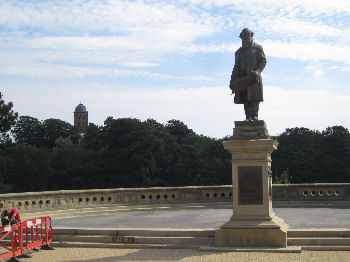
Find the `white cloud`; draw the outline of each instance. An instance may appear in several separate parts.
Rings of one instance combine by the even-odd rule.
[[[120,64],[126,67],[152,67],[159,66],[159,64],[153,63],[142,61],[125,61],[127,62],[123,62]]]
[[[345,67],[341,67],[340,70],[344,72],[350,72],[350,66],[343,66]]]
[[[282,58],[287,58],[296,59],[301,61],[320,60],[327,60],[346,63],[350,64],[350,45],[337,45],[329,43],[322,43],[315,41],[302,42],[302,41],[287,42],[267,40],[268,41],[263,41],[262,45],[263,45],[265,52],[271,56]]]
[[[266,33],[269,34],[273,33],[276,34],[281,35],[285,38],[294,39],[298,37],[302,36],[306,38],[325,37],[340,37],[343,35],[343,31],[337,28],[326,25],[319,22],[312,21],[308,21],[302,20],[306,18],[290,18],[279,15],[274,15],[269,17],[265,17],[259,20],[258,27],[263,28]]]
[[[183,0],[184,3],[190,3],[196,6],[201,5],[210,10],[215,6],[221,8],[221,10],[228,10],[232,12],[232,15],[227,23],[232,28],[250,27],[257,33],[276,38],[291,41],[300,38],[306,39],[321,38],[332,38],[332,41],[340,41],[344,44],[349,44],[350,30],[344,26],[343,21],[347,21],[350,14],[350,2],[338,0],[334,1],[320,0],[299,0],[295,1],[285,0],[258,0],[254,1],[238,0]],[[322,39],[326,41],[330,39]]]
[[[43,1],[34,3],[23,1],[2,1],[0,7],[0,23],[10,28],[19,28],[25,26],[36,28],[51,29],[56,27],[55,31],[60,32],[66,32],[72,30],[86,31],[97,30],[106,30],[112,32],[117,32],[125,29],[130,30],[138,26],[148,26],[152,24],[161,24],[176,21],[180,21],[193,22],[193,18],[188,13],[186,9],[179,8],[174,5],[166,3],[154,3],[148,4],[142,1],[133,2],[129,1],[114,0],[115,1],[64,1],[60,2],[56,1]]]
[[[280,133],[284,131],[284,128],[301,127],[305,127],[311,129],[324,130],[326,127],[336,125],[341,125],[347,128],[350,128],[350,120],[346,115],[349,110],[350,100],[350,95],[343,94],[334,92],[330,92],[322,90],[284,90],[278,87],[266,86],[268,87],[264,87],[265,94],[264,95],[265,100],[261,108],[262,118],[266,119],[267,124],[272,133]]]
[[[127,67],[143,67],[160,66],[167,60],[164,56],[180,54],[184,55],[193,53],[232,52],[239,47],[238,42],[216,41],[212,38],[205,42],[197,41],[204,37],[211,37],[225,30],[233,30],[241,27],[241,23],[247,23],[257,29],[258,33],[272,39],[262,42],[267,54],[276,57],[297,59],[303,61],[323,59],[348,64],[350,60],[349,38],[350,30],[324,24],[323,17],[317,17],[319,13],[326,14],[334,13],[342,15],[350,11],[350,2],[332,1],[307,1],[267,0],[261,1],[225,0],[181,1],[150,2],[138,1],[120,1],[103,2],[87,1],[77,1],[63,2],[45,1],[36,3],[20,1],[3,1],[0,5],[0,24],[9,31],[3,31],[0,46],[6,55],[0,54],[6,61],[28,60],[34,65],[32,69],[28,68],[27,75],[36,70],[41,62],[46,62],[40,66],[46,67],[47,63],[82,64],[100,64],[105,63]],[[223,10],[232,9],[233,18],[220,11],[216,13],[197,8],[199,5],[223,7]],[[334,39],[330,42],[320,42],[317,37],[330,37]],[[48,75],[55,74],[49,72],[53,66],[49,65],[44,71]],[[236,14],[244,9],[244,14]],[[83,71],[77,75],[84,75]],[[309,17],[311,13],[314,17]]]
[[[322,69],[318,69],[314,71],[313,74],[314,77],[319,77],[323,75],[324,75],[324,71],[320,70]]]
[[[156,40],[169,39],[169,42],[174,40],[183,41],[191,41],[194,37],[210,34],[217,29],[220,22],[216,17],[203,13],[199,15],[192,14],[188,8],[174,4],[163,2],[146,3],[143,1],[128,1],[116,0],[114,1],[100,2],[92,1],[67,1],[63,2],[51,1],[46,1],[34,3],[28,3],[24,1],[9,1],[0,3],[0,23],[4,28],[21,30],[24,27],[30,28],[36,33],[33,35],[43,35],[47,34],[52,36],[89,35],[99,32],[103,35],[117,35],[122,41],[124,33],[135,37],[136,43],[145,41],[144,36],[150,37],[151,36]],[[96,45],[92,41],[91,44]]]
[[[181,2],[187,3],[191,3],[195,5],[202,5],[207,8],[211,8],[213,6],[225,7],[230,7],[236,10],[242,10],[246,12],[253,13],[255,14],[264,12],[266,14],[272,13],[278,11],[282,13],[287,12],[295,15],[302,14],[312,16],[324,15],[345,14],[350,14],[350,2],[341,0],[334,0],[330,1],[326,0],[292,0],[294,1],[286,0],[219,0],[181,0]]]
[[[317,62],[316,61],[312,63],[307,66],[305,66],[305,70],[310,71],[312,73],[313,77],[317,77],[316,78],[321,76],[325,74],[324,73],[323,68],[322,70],[323,64],[319,62]]]
[[[45,63],[39,63],[31,61],[20,60],[14,61],[0,62],[0,75],[33,77],[32,78],[39,77],[43,79],[47,78],[58,79],[81,78],[95,76],[117,77],[124,76],[130,76],[147,78],[168,79],[188,80],[199,81],[213,81],[212,77],[208,77],[197,75],[175,75],[152,72],[147,71],[108,67],[100,68],[84,66],[74,66]],[[131,67],[150,66],[150,63],[142,63],[137,62],[131,63]]]
[[[132,32],[119,36],[73,36],[69,37],[65,36],[54,36],[37,37],[29,39],[23,39],[21,46],[24,47],[36,49],[48,49],[86,51],[107,50],[114,52],[133,51],[144,51],[161,54],[169,52],[175,52],[182,49],[184,45],[190,45],[196,38],[210,35],[215,32],[214,27],[205,25],[188,23],[171,23],[173,24],[155,25],[145,30],[137,29],[143,32]]]

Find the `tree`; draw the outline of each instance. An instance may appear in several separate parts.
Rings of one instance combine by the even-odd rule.
[[[59,119],[53,119],[52,118],[42,121],[41,125],[42,129],[42,134],[41,138],[42,138],[38,146],[42,146],[50,148],[54,148],[56,139],[60,137],[65,138],[69,136],[73,137],[76,143],[77,143],[78,136],[78,131],[74,129],[74,128],[70,123],[63,121]]]
[[[283,174],[287,169],[291,180],[294,183],[317,182],[319,174],[316,171],[316,160],[320,145],[320,140],[323,138],[320,132],[300,127],[302,128],[290,128],[277,137],[279,144],[278,149],[272,153],[272,162],[273,176]],[[275,181],[277,177],[273,177]]]
[[[315,172],[320,175],[317,180],[319,182],[350,182],[350,135],[349,130],[341,126],[334,126],[326,128],[322,133],[322,139],[320,143],[320,151],[317,157],[316,170]]]
[[[275,174],[273,177],[273,183],[276,184],[290,184],[291,182],[290,178],[288,174],[288,169],[283,172],[284,173],[279,174]]]
[[[123,186],[127,187],[138,186],[148,186],[152,185],[152,178],[156,170],[156,160],[154,153],[161,146],[155,134],[154,130],[137,119],[126,118],[114,120],[109,118],[105,121],[106,125],[102,128],[103,138],[103,142],[105,147],[102,154],[103,164],[102,162],[103,173],[108,186]]]
[[[69,123],[58,119],[54,119],[50,118],[43,121],[39,121],[38,119],[28,116],[21,116],[12,131],[12,135],[13,135],[17,144],[35,145],[37,147],[42,147],[53,148],[57,139],[61,137],[64,138],[70,137],[69,138],[72,142],[78,144],[79,142],[80,136],[77,130]]]
[[[348,130],[341,126],[332,126],[321,132],[310,130],[306,128],[294,128],[288,129],[277,138],[279,145],[277,151],[272,152],[272,164],[274,180],[280,180],[291,181],[294,183],[350,182],[350,134]]]
[[[12,106],[13,108],[13,103],[11,102],[7,103],[3,100],[1,92],[0,93],[0,147],[4,148],[5,147],[11,143],[11,140],[9,136],[8,132],[15,123],[16,120],[18,116],[18,113],[13,111]]]
[[[3,173],[2,177],[5,184],[11,184],[13,187],[15,192],[32,192],[46,190],[49,188],[49,184],[51,171],[50,152],[44,148],[39,149],[30,145],[23,145],[19,144],[6,148],[3,153],[2,166]]]
[[[42,129],[41,122],[36,118],[35,118],[28,116],[20,116],[13,129],[12,132],[13,138],[14,136],[15,143],[21,144],[30,145],[40,146],[42,143],[42,135],[43,131]]]
[[[183,122],[178,120],[172,119],[173,120],[169,120],[165,126],[170,133],[171,134],[175,136],[180,142],[187,136],[193,135],[195,134],[192,129],[189,129]]]
[[[104,182],[99,173],[99,164],[98,166],[99,157],[97,153],[93,151],[84,149],[78,145],[69,142],[69,139],[57,138],[57,146],[53,148],[51,160],[52,174],[50,181],[50,189],[54,190],[67,189],[83,189],[100,188],[104,186]]]
[[[171,178],[168,182],[173,186],[196,185],[204,185],[231,184],[231,165],[230,160],[231,156],[230,153],[225,150],[220,142],[211,138],[194,134],[195,135],[190,135],[184,138],[182,142],[177,144],[174,150],[174,160],[171,169]]]
[[[102,139],[102,127],[100,127],[92,123],[88,123],[90,124],[86,127],[84,135],[82,140],[82,144],[84,148],[94,150],[98,150],[96,151],[102,150],[102,149],[104,146]]]

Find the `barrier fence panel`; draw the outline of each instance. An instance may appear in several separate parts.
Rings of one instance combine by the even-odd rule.
[[[39,247],[42,247],[48,245],[52,242],[53,238],[52,221],[50,217],[40,217],[40,218],[24,221],[17,225],[6,226],[0,227],[0,254],[0,259],[4,259],[22,255],[26,251]],[[6,239],[8,244],[8,242],[9,236],[11,239],[11,247],[8,245],[6,245]]]
[[[44,245],[46,245],[50,244],[53,240],[53,236],[52,221],[51,217],[45,217],[44,220],[45,218],[44,224],[45,222],[45,229],[46,237],[44,243]]]
[[[21,230],[21,226],[20,224],[18,225],[12,225],[0,227],[0,235],[1,233],[0,242],[0,249],[1,247],[0,255],[0,259],[4,259],[14,257],[23,254],[23,247]],[[6,240],[4,240],[10,238],[11,243],[9,244],[11,245],[6,244]]]
[[[50,217],[40,217],[40,218],[29,220],[22,222],[22,232],[25,237],[23,237],[24,245],[23,249],[28,250],[46,245],[50,244],[52,242],[53,238],[51,219]]]

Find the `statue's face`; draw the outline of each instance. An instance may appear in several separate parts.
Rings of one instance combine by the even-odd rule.
[[[243,46],[247,46],[251,44],[253,40],[253,38],[250,32],[248,31],[244,31],[241,37],[242,39],[242,44]]]
[[[247,30],[243,32],[242,37],[242,38],[246,39],[251,38],[251,33]]]

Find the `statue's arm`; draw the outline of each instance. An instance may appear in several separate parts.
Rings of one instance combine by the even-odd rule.
[[[262,47],[261,46],[258,48],[257,57],[257,69],[255,70],[259,75],[262,72],[266,65],[266,58]]]
[[[234,92],[234,87],[235,73],[235,66],[232,71],[230,82],[230,85],[229,86],[232,91],[233,94]]]
[[[238,75],[239,56],[236,51],[235,58],[235,63],[234,67],[232,71],[231,77],[230,84],[229,86],[232,91],[233,94],[235,92],[234,81],[239,78]]]

